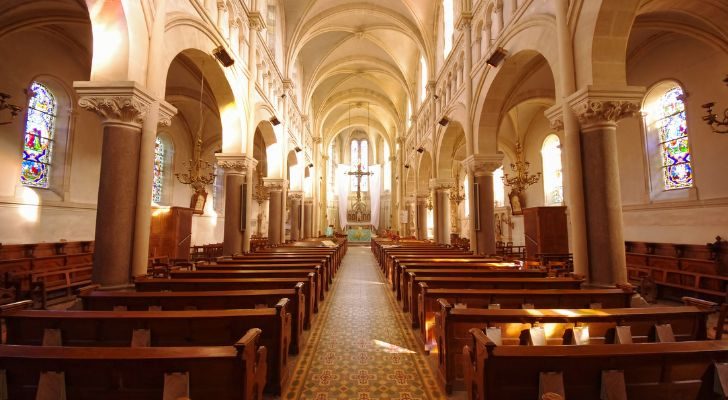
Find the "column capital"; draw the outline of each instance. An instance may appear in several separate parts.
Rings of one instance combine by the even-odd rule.
[[[78,104],[83,109],[94,112],[102,118],[102,124],[122,124],[140,127],[147,116],[150,105],[156,100],[154,96],[148,92],[146,88],[134,81],[108,82],[76,81],[73,86],[79,96]],[[177,110],[170,106],[167,111]],[[171,124],[171,115],[168,120]]]
[[[312,138],[312,142],[313,144],[317,144],[322,142],[322,138],[317,136]],[[305,116],[302,116],[302,122],[308,122],[303,120],[305,117],[306,119],[309,117]]]
[[[297,190],[293,191],[289,191],[288,193],[288,196],[289,198],[299,200],[303,198],[304,196],[304,195],[303,191]]]
[[[290,79],[288,78],[282,80],[283,89],[286,91],[290,91],[293,90],[294,86],[294,82]]]
[[[495,170],[502,166],[503,162],[504,154],[501,152],[493,154],[477,154],[469,156],[462,161],[462,165],[475,176],[485,176],[492,175]]]
[[[288,183],[286,179],[280,178],[270,178],[264,177],[263,180],[264,182],[264,186],[270,189],[271,190],[282,190],[286,187]]]
[[[397,159],[397,157],[395,156],[391,156],[387,159],[391,162],[395,162]]]
[[[218,161],[218,165],[223,168],[226,172],[233,173],[239,173],[244,175],[253,170],[259,161],[245,154],[225,153],[216,153],[215,156]]]
[[[457,29],[460,30],[470,29],[473,17],[472,12],[464,12],[466,11],[462,12],[456,24]]]
[[[160,101],[159,112],[159,125],[167,127],[171,125],[171,121],[172,117],[176,114],[178,110],[173,106],[169,103],[165,101]]]
[[[250,28],[260,32],[264,29],[266,29],[266,25],[265,21],[260,12],[248,12],[248,19]]]
[[[455,182],[454,178],[434,178],[429,181],[430,188],[437,191],[442,190],[448,190],[455,186]]]
[[[638,113],[640,109],[640,105],[644,96],[645,88],[630,86],[626,87],[614,88],[587,86],[565,99],[574,111],[582,127],[582,128],[603,123],[607,123],[616,124],[620,119],[632,117]]]
[[[555,130],[560,132],[564,130],[563,115],[563,104],[557,104],[545,110],[544,114],[549,121],[551,129]]]

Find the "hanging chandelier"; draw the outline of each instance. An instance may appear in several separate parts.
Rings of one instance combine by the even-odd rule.
[[[5,93],[0,93],[0,111],[6,109],[10,111],[10,120],[4,122],[0,122],[0,125],[6,125],[11,123],[19,114],[22,110],[22,107],[9,103],[8,101],[12,96]]]
[[[514,193],[523,193],[526,188],[538,182],[541,176],[541,172],[539,172],[534,175],[529,175],[530,162],[524,160],[523,149],[519,139],[516,143],[516,162],[510,164],[511,168],[515,173],[516,175],[510,178],[508,174],[504,174],[503,179],[504,186],[511,186]]]
[[[257,202],[258,206],[258,214],[257,218],[258,226],[257,235],[262,238],[262,227],[263,213],[262,204],[269,199],[270,195],[269,192],[269,188],[264,185],[263,174],[261,167],[257,172],[257,180],[252,195],[252,199]]]
[[[728,108],[723,113],[723,120],[719,119],[718,115],[714,113],[712,108],[715,106],[715,102],[710,102],[701,106],[706,109],[707,114],[703,116],[703,120],[712,128],[713,132],[720,134],[728,134]],[[728,85],[728,76],[722,81]]]
[[[185,173],[174,173],[180,183],[191,186],[195,193],[205,193],[204,187],[211,184],[215,181],[215,176],[212,163],[201,159],[202,147],[202,132],[204,124],[203,109],[204,81],[204,74],[201,69],[201,81],[199,103],[199,124],[196,137],[196,143],[192,159],[183,162],[183,167],[188,171]]]
[[[460,182],[459,175],[459,170],[455,177],[455,184],[449,195],[450,200],[456,204],[457,207],[465,199],[464,186],[457,184]]]

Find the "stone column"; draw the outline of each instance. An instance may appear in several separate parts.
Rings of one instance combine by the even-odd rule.
[[[257,160],[244,154],[231,154],[217,153],[218,164],[225,170],[224,188],[225,192],[225,219],[223,249],[223,255],[239,254],[249,251],[249,244],[250,236],[256,227],[250,225],[252,213],[252,193],[254,189],[252,183],[252,177]],[[245,199],[242,190],[245,184]]]
[[[304,199],[304,211],[303,215],[304,219],[304,227],[303,238],[305,239],[313,237],[313,199]]]
[[[106,82],[102,84],[94,82],[74,82],[74,86],[79,96],[79,107],[95,112],[102,118],[103,140],[95,235],[95,248],[93,274],[93,281],[105,287],[119,287],[128,285],[132,278],[132,250],[135,224],[142,125],[155,99],[135,82]]]
[[[467,168],[474,184],[470,191],[470,197],[471,243],[471,249],[478,254],[496,254],[495,237],[494,212],[493,172],[502,165],[503,153],[485,155],[476,155],[466,158],[462,164]]]
[[[278,245],[282,243],[281,239],[282,235],[281,231],[282,227],[282,215],[281,210],[285,205],[283,199],[283,188],[286,184],[285,180],[278,178],[264,178],[264,182],[269,191],[269,209],[268,213],[269,217],[268,222],[268,242],[272,245]]]
[[[443,244],[451,244],[451,239],[450,235],[451,229],[451,216],[450,187],[441,187],[436,189],[436,195],[437,201],[435,209],[436,213],[435,227],[438,232],[439,239],[438,243]]]
[[[289,195],[291,208],[290,215],[290,239],[293,241],[297,241],[302,239],[301,231],[301,227],[302,192],[298,191],[290,191]]]
[[[423,240],[427,240],[427,214],[428,210],[427,206],[428,196],[417,196],[417,202],[416,209],[417,213],[416,218],[416,223],[417,231],[416,235],[418,239]]]
[[[639,110],[645,88],[627,87],[615,90],[608,90],[589,86],[575,93],[568,101],[578,118],[581,128],[582,151],[589,156],[583,158],[583,171],[585,208],[590,211],[586,214],[590,283],[597,285],[610,285],[627,282],[626,261],[623,232],[622,201],[619,174],[617,139],[617,123],[620,119],[635,116]]]

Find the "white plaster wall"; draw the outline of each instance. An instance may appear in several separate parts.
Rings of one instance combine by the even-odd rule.
[[[65,240],[92,240],[94,236],[102,136],[100,124],[96,116],[75,106],[76,100],[70,97],[71,112],[70,118],[72,130],[68,134],[67,146],[55,146],[54,157],[58,162],[64,152],[66,156],[65,175],[52,179],[52,189],[33,189],[20,186],[19,179],[25,120],[24,115],[20,116],[11,124],[0,126],[0,243],[21,243]],[[51,75],[71,92],[72,82],[76,80],[88,80],[90,65],[85,65],[86,56],[76,44],[70,44],[61,36],[50,32],[32,29],[5,35],[0,43],[0,91],[13,95],[12,102],[27,107],[23,91],[36,77]],[[59,170],[64,168],[63,163],[54,163],[52,168]],[[59,129],[56,135],[65,135],[65,130]],[[59,120],[59,126],[67,124]],[[67,107],[63,112],[68,113]]]
[[[728,167],[728,137],[713,133],[702,120],[704,113],[701,105],[710,101],[717,102],[718,115],[728,104],[728,91],[721,81],[725,76],[724,66],[728,64],[728,54],[723,53],[697,40],[678,35],[671,35],[666,39],[653,42],[635,54],[628,62],[628,81],[630,85],[649,87],[662,80],[672,79],[682,83],[687,96],[686,103],[688,123],[688,132],[693,160],[695,190],[676,199],[660,201],[649,196],[648,171],[640,120],[636,118],[621,121],[618,131],[619,162],[622,197],[624,206],[624,230],[625,240],[703,244],[713,240],[716,235],[728,236],[728,181],[725,177]]]

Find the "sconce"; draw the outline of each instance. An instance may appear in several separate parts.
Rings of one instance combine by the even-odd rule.
[[[728,109],[724,110],[724,117],[722,121],[718,121],[718,116],[714,114],[712,109],[716,104],[713,102],[709,102],[701,106],[706,109],[707,115],[704,116],[703,119],[706,123],[712,127],[713,132],[720,134],[724,134],[728,133]],[[728,76],[722,81],[728,85]]]
[[[302,151],[302,150],[299,146],[295,146],[294,149],[295,152],[298,153]]]
[[[5,93],[0,93],[0,110],[8,109],[10,112],[10,120],[5,122],[0,122],[0,125],[10,124],[17,116],[22,111],[22,107],[8,103],[7,100],[11,98],[11,96]]]
[[[269,121],[270,121],[273,126],[276,126],[280,124],[280,120],[275,116],[274,116],[272,117],[271,117]]]
[[[418,147],[416,151],[419,153],[423,153],[425,151],[424,147],[420,146],[421,147]]]
[[[443,116],[440,121],[437,122],[442,126],[447,126],[449,124],[450,120],[445,116]]]

